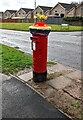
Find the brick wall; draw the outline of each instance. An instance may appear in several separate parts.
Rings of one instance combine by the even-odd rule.
[[[16,19],[9,19],[11,18],[5,19],[1,19],[0,17],[0,22],[18,22],[20,20]]]

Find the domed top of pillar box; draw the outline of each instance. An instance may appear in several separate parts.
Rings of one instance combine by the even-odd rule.
[[[50,25],[49,27],[45,22],[37,22],[35,23],[31,26],[29,28],[31,34],[38,35],[36,34],[44,35],[48,35],[50,33],[51,29]]]

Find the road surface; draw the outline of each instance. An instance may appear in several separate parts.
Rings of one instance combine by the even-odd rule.
[[[76,68],[80,70],[81,68],[81,31],[77,32],[52,32],[50,33],[48,39],[49,37],[48,44],[48,58],[49,60],[53,60],[68,66]],[[2,43],[6,45],[14,47],[18,47],[21,50],[27,53],[28,53],[32,54],[31,47],[31,43],[29,42],[31,42],[30,38],[31,34],[28,32],[19,31],[9,30],[2,30],[0,29],[1,36],[0,37],[0,43]]]
[[[30,88],[20,81],[12,77],[8,80],[4,80],[2,84],[2,92],[3,90],[2,95],[2,117],[5,118],[12,118],[10,119],[15,118],[54,118],[59,119],[70,120],[70,119],[53,106],[43,98]]]

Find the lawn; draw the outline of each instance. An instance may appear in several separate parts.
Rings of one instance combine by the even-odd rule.
[[[28,31],[29,30],[29,26],[30,26],[34,23],[0,23],[0,28],[7,29],[19,30]],[[60,25],[50,24],[48,25],[52,27],[52,31],[76,31],[83,30],[83,26],[69,26],[69,30],[67,26],[60,27],[62,26]]]
[[[1,24],[0,22],[0,28],[7,29],[20,30],[22,30],[27,31],[29,27],[30,25],[31,27],[32,23],[3,23]]]
[[[50,24],[50,25],[52,29],[52,31],[78,31],[83,30],[83,26],[68,26],[70,27],[66,26],[56,25]]]
[[[2,65],[2,73],[8,74],[11,73],[12,74],[18,72],[19,70],[23,70],[25,68],[29,68],[32,64],[32,56],[20,51],[15,49],[16,48],[13,48],[0,44],[0,57],[2,58],[2,62],[0,61],[1,66],[0,64],[1,67]]]

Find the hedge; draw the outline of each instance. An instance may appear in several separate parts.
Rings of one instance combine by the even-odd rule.
[[[83,17],[64,17],[63,20],[68,21],[79,21],[83,22]]]

